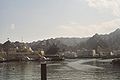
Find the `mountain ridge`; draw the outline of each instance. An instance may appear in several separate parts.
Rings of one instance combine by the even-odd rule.
[[[84,48],[89,49],[95,49],[97,45],[98,46],[99,46],[105,49],[108,48],[112,50],[119,50],[120,48],[120,30],[119,28],[114,31],[108,34],[102,34],[102,35],[97,33],[91,37],[81,38],[63,38],[65,37],[58,38],[54,38],[53,40],[53,38],[40,41],[41,40],[39,40],[35,42],[36,41],[29,43],[23,43],[30,47],[34,50],[36,51],[37,50],[42,49],[46,50],[47,49],[52,45],[53,45],[53,44],[58,46],[61,50],[75,50]],[[19,46],[21,43],[22,42],[17,42],[18,41],[14,42],[11,42],[15,44],[15,46]]]

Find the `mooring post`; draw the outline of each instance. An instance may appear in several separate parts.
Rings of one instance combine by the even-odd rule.
[[[41,80],[47,80],[47,72],[46,67],[46,63],[41,63]]]

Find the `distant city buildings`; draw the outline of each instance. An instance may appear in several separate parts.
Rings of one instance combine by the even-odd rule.
[[[116,57],[120,57],[120,50],[109,51],[111,50],[108,49],[103,49],[101,48],[97,49],[97,53],[96,50],[80,49],[76,51],[66,51],[61,54],[65,56],[63,57],[70,58],[105,58]]]

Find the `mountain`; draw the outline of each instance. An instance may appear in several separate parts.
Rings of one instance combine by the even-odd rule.
[[[5,42],[2,46],[4,51],[8,52],[11,48],[15,48],[15,47],[14,43],[9,40]]]
[[[94,36],[87,40],[87,42],[86,42],[89,49],[94,49],[98,46],[99,46],[105,49],[108,48],[112,50],[116,50],[120,49],[120,29],[119,28],[117,29],[113,32],[112,32],[109,34],[102,35],[96,34]]]
[[[49,39],[41,41],[34,42],[27,44],[34,50],[44,49],[44,50],[49,48],[50,46],[54,44],[58,46],[61,50],[66,49],[70,48],[68,47],[73,47],[83,42],[85,42],[90,38],[54,38],[56,39],[50,38],[52,39]]]
[[[95,48],[99,46],[104,49],[116,50],[120,50],[120,30],[119,28],[115,30],[115,31],[108,34],[100,35],[96,33],[96,34],[91,37],[83,38],[62,38],[64,37],[60,38],[57,38],[53,39],[53,38],[45,40],[39,41],[41,40],[34,42],[28,43],[24,43],[24,45],[31,47],[34,51],[37,51],[43,49],[46,51],[50,49],[50,47],[54,45],[60,49],[60,51],[69,50],[73,50],[73,51],[84,48],[91,49],[97,49]],[[14,47],[22,45],[23,43],[19,42],[12,42],[8,41],[3,44],[0,44],[0,49],[7,49],[9,47]],[[9,46],[6,45],[10,44],[9,45]]]
[[[86,38],[57,38],[55,39],[59,41],[63,44],[69,46],[75,46],[81,43],[86,42],[89,38],[90,37]]]
[[[26,44],[29,45],[33,50],[37,50],[42,49],[47,50],[50,46],[54,44],[58,46],[56,47],[59,47],[59,49],[64,50],[64,49],[67,50],[75,50],[85,48],[90,49],[94,49],[98,46],[99,46],[104,49],[108,49],[108,48],[112,50],[116,50],[120,49],[120,30],[119,28],[115,30],[115,31],[108,34],[100,35],[96,33],[96,34],[91,37],[83,38],[62,38],[64,37],[60,38],[57,38],[53,39],[53,38],[41,41],[34,42]]]
[[[120,29],[119,28],[117,29],[113,32],[109,34],[109,38],[107,43],[108,43],[111,49],[120,49]]]
[[[0,51],[2,51],[2,44],[0,42]]]

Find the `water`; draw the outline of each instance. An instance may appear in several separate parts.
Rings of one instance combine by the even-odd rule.
[[[118,66],[113,66],[110,62],[112,61],[107,59],[108,60],[92,59],[69,59],[64,61],[58,62],[47,62],[47,76],[48,80],[120,80],[120,67]],[[41,68],[40,62],[9,62],[5,63],[0,63],[0,80],[41,80],[41,76],[40,72],[41,72],[40,68]]]

